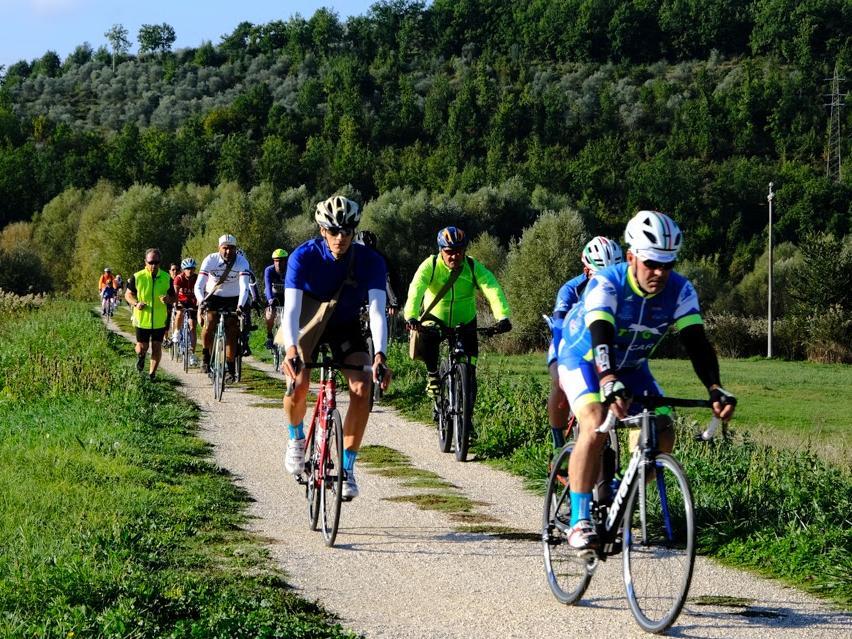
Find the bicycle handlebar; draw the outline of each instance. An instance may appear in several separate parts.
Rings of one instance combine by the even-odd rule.
[[[655,408],[663,406],[712,408],[712,403],[708,400],[688,399],[674,398],[659,396],[647,396],[641,398],[640,403],[647,409]],[[721,422],[722,421],[717,417],[713,415],[706,429],[697,436],[699,438],[704,441],[712,440]],[[596,428],[596,432],[602,434],[608,433],[615,425],[618,419],[612,411],[608,411],[607,416],[603,423]]]
[[[296,374],[298,375],[302,368],[310,369],[328,367],[337,370],[349,370],[373,373],[373,365],[359,365],[331,362],[318,362],[306,363],[301,361],[301,359],[297,359],[298,364]],[[291,396],[295,388],[295,378],[288,378],[285,392],[285,396]],[[386,365],[380,364],[377,370],[377,377],[380,384],[383,379],[387,369]],[[290,359],[292,366],[295,360]]]

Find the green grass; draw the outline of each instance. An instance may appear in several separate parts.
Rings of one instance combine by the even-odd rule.
[[[852,367],[763,360],[722,360],[721,367],[725,387],[735,393],[740,401],[732,428],[733,435],[711,443],[695,442],[692,436],[699,427],[692,418],[706,421],[707,411],[683,412],[678,422],[678,444],[675,452],[687,471],[696,504],[699,551],[735,567],[743,567],[777,578],[827,598],[848,609],[852,604],[852,523],[852,481],[849,425],[845,416],[852,389]],[[543,492],[548,462],[553,454],[545,402],[550,383],[541,353],[507,357],[485,352],[480,358],[474,423],[477,436],[472,448],[479,459],[522,476],[529,487]],[[409,416],[431,425],[430,406],[423,392],[425,377],[422,364],[410,362],[403,344],[395,344],[388,350],[395,380],[385,398]],[[703,397],[706,392],[701,388],[688,361],[652,360],[652,368],[669,395]],[[488,522],[464,519],[464,512],[453,515],[461,524],[476,525]]]
[[[852,463],[852,431],[847,411],[852,402],[852,366],[751,358],[746,360],[721,359],[720,366],[724,387],[738,397],[739,402],[735,418],[730,425],[737,431],[748,431],[754,438],[774,446],[797,450],[810,449],[828,462],[849,467]],[[509,357],[486,352],[480,360],[480,369],[483,375],[498,375],[511,378],[535,378],[543,384],[549,383],[543,352]],[[689,360],[651,359],[651,370],[667,394],[671,396],[705,398],[706,392],[694,373]],[[682,411],[703,421],[707,412]]]
[[[85,306],[54,302],[34,314],[0,318],[0,506],[0,636],[19,637],[351,637],[322,609],[293,595],[258,540],[242,530],[248,498],[225,473],[209,462],[210,448],[194,435],[198,413],[166,380],[153,383],[134,372],[129,342],[107,333]]]

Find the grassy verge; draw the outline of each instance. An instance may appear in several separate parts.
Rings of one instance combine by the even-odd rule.
[[[84,306],[54,302],[39,311],[0,317],[0,496],[0,636],[64,637],[87,636],[181,637],[351,637],[320,607],[290,594],[282,574],[270,568],[268,556],[256,540],[241,530],[247,498],[224,473],[209,462],[209,448],[193,434],[197,412],[166,382],[151,383],[133,371],[128,342],[108,334]]]
[[[852,372],[841,366],[823,366],[800,363],[752,361],[724,362],[726,385],[742,399],[738,411],[739,435],[709,444],[695,442],[692,437],[697,427],[687,412],[678,419],[679,436],[676,454],[687,471],[696,501],[700,551],[735,566],[746,567],[816,593],[848,608],[852,605],[852,529],[852,477],[847,466],[831,464],[813,448],[774,447],[744,430],[759,419],[768,427],[779,421],[781,433],[811,423],[819,409],[822,428],[821,441],[828,444],[827,436],[849,438],[848,422],[844,422]],[[549,382],[540,356],[503,357],[485,353],[480,361],[475,420],[477,439],[472,448],[478,457],[524,477],[532,488],[544,488],[547,464],[552,454],[545,403]],[[422,365],[408,360],[405,346],[397,343],[390,348],[390,361],[396,377],[385,399],[419,421],[431,423],[430,409],[423,393],[425,378]],[[688,362],[673,362],[654,367],[670,394],[701,395],[697,385],[689,386],[694,375]]]

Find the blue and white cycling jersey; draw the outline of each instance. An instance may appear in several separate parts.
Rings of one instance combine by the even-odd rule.
[[[580,299],[589,281],[584,272],[563,284],[557,294],[556,302],[553,310],[551,326],[552,338],[547,354],[547,365],[549,366],[557,359],[556,353],[562,334],[562,322],[569,311]]]
[[[614,370],[633,369],[643,365],[670,326],[680,329],[690,325],[703,323],[696,292],[689,280],[676,272],[672,272],[664,289],[653,296],[642,292],[630,271],[628,262],[600,269],[588,283],[581,303],[575,305],[564,319],[562,337],[558,352],[559,364],[573,370],[582,362],[592,362],[592,346],[589,325],[597,320],[609,321],[615,328],[615,337],[610,360]]]
[[[354,256],[355,262],[354,272],[355,286],[344,286],[332,316],[329,320],[329,325],[338,325],[358,321],[362,305],[368,301],[368,290],[374,289],[385,292],[386,270],[385,261],[372,249],[362,244],[353,243],[345,256],[336,261],[323,238],[314,238],[297,247],[288,258],[287,269],[285,277],[285,288],[301,290],[315,298],[324,301],[330,300],[343,282],[349,269],[350,256]]]

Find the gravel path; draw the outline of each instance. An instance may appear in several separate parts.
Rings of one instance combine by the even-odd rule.
[[[282,470],[286,433],[281,409],[256,405],[267,401],[229,387],[221,403],[213,401],[211,383],[195,369],[186,374],[165,355],[163,369],[179,378],[183,392],[203,410],[200,435],[213,444],[216,463],[231,472],[252,497],[249,528],[261,537],[295,589],[307,599],[317,600],[340,617],[344,625],[371,638],[477,638],[538,637],[583,638],[644,636],[629,611],[624,594],[620,560],[607,562],[598,570],[580,606],[561,606],[550,593],[545,578],[539,542],[457,532],[460,524],[441,512],[421,510],[411,503],[391,502],[388,498],[425,491],[402,487],[399,479],[380,476],[360,465],[357,472],[361,497],[343,506],[336,546],[327,549],[319,532],[309,532],[303,488]],[[726,568],[699,556],[687,605],[668,635],[701,638],[852,638],[852,617],[782,584]],[[438,451],[434,429],[407,420],[389,408],[379,406],[370,418],[364,444],[383,445],[407,454],[415,467],[436,473],[478,504],[476,513],[490,515],[494,523],[537,534],[542,499],[524,490],[518,478],[477,463],[460,464]],[[702,605],[702,599],[719,596],[742,598],[747,605],[729,606]],[[275,376],[270,366],[254,361],[252,365]]]

